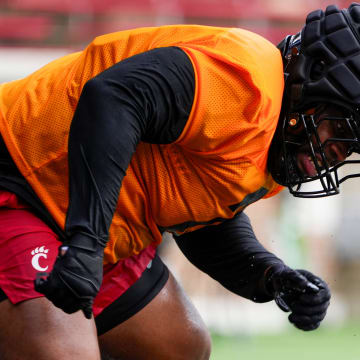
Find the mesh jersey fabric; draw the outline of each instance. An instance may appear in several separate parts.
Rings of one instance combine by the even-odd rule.
[[[283,86],[282,56],[275,46],[260,36],[240,29],[185,25],[175,25],[124,31],[97,37],[84,51],[71,54],[50,63],[24,79],[4,84],[0,88],[0,130],[9,151],[18,168],[60,227],[64,227],[68,203],[68,179],[67,146],[71,120],[85,82],[118,62],[131,56],[157,47],[178,46],[187,53],[194,66],[196,85],[193,107],[185,128],[179,138],[172,144],[163,145],[140,143],[133,157],[122,185],[116,211],[110,229],[110,238],[105,253],[106,262],[113,262],[137,254],[151,243],[160,243],[163,229],[179,234],[230,218],[256,200],[276,194],[282,188],[275,183],[266,169],[267,153],[276,127],[281,105]]]

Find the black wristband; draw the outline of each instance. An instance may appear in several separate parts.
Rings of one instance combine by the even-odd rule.
[[[107,241],[107,238],[106,240],[99,237],[94,236],[90,236],[87,234],[81,233],[77,233],[70,237],[70,240],[65,241],[62,246],[69,246],[85,250],[92,252],[103,251],[106,245]]]

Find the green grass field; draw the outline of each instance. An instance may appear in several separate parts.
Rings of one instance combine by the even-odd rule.
[[[276,360],[360,360],[360,323],[352,325],[348,325],[342,328],[335,328],[325,327],[313,332],[303,332],[290,328],[287,333],[275,335],[269,335],[226,337],[219,336],[215,334],[213,336],[213,352],[211,360]]]

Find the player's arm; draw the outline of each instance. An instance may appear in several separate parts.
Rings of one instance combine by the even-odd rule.
[[[37,290],[43,293],[56,305],[70,313],[82,308],[87,317],[91,316],[92,300],[101,285],[103,252],[107,242],[109,229],[117,203],[122,181],[137,145],[141,141],[159,144],[171,143],[179,137],[188,119],[194,99],[195,79],[192,64],[185,52],[175,47],[156,49],[134,56],[114,65],[86,83],[81,94],[71,125],[69,139],[69,180],[70,196],[65,227],[67,240],[61,248],[54,269],[48,278],[37,280]]]
[[[176,242],[184,254],[193,264],[219,282],[227,289],[241,296],[256,302],[265,302],[275,299],[280,308],[286,311],[292,311],[288,319],[297,327],[304,330],[312,330],[318,327],[321,321],[325,316],[330,297],[330,292],[325,282],[312,274],[304,270],[294,270],[285,265],[283,261],[267,250],[260,244],[255,235],[248,217],[243,212],[217,226],[206,227],[199,230],[175,237]]]
[[[66,222],[66,232],[69,238],[84,236],[92,238],[96,237],[96,242],[106,244],[109,228],[117,202],[121,183],[137,145],[141,141],[159,144],[171,143],[179,137],[189,116],[193,102],[195,83],[193,68],[188,56],[179,48],[172,47],[157,49],[123,60],[86,83],[81,95],[71,126],[69,140],[70,200]]]

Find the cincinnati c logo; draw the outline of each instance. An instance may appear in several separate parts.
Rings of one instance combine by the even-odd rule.
[[[40,246],[42,247],[38,247],[31,251],[32,257],[31,263],[34,269],[42,272],[47,270],[48,268],[48,266],[44,267],[41,267],[39,263],[39,259],[42,257],[46,259],[47,259],[47,254],[49,250],[47,249],[43,249],[46,247],[44,246]]]

